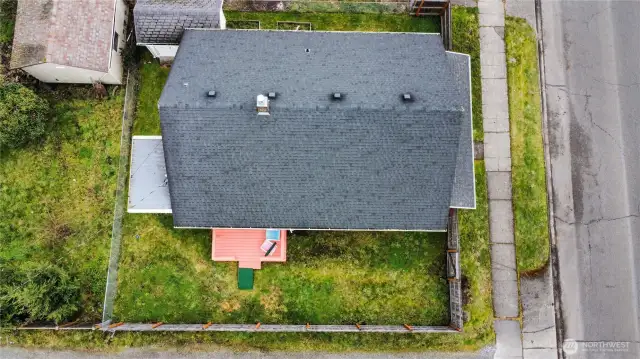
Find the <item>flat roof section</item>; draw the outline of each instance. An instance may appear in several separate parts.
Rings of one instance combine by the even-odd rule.
[[[133,136],[132,142],[129,186],[128,207],[127,211],[130,213],[172,213],[168,182],[166,171],[162,140],[162,136]]]

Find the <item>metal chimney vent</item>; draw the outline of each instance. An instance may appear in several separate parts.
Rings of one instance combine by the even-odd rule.
[[[257,97],[256,101],[257,114],[259,115],[266,116],[270,116],[269,109],[269,101],[268,97],[261,94],[260,93]]]

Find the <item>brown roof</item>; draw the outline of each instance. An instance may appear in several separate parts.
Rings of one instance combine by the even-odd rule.
[[[109,71],[109,59],[113,34],[113,27],[115,8],[115,0],[19,0],[17,10],[11,68],[19,68],[46,62],[55,64],[82,68],[105,72]]]

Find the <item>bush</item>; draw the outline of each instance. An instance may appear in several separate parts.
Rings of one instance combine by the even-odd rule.
[[[13,83],[0,85],[0,149],[21,147],[31,142],[41,138],[46,132],[46,124],[49,107],[47,102],[29,89],[19,84]]]
[[[52,264],[46,263],[40,263],[23,268],[18,268],[8,265],[1,266],[0,293],[0,306],[2,310],[1,322],[16,322],[26,320],[51,320],[57,323],[62,321],[71,319],[78,312],[79,292],[79,286],[69,275],[66,271]]]

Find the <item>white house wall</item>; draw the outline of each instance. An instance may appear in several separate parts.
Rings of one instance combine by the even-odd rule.
[[[123,71],[122,54],[126,45],[126,27],[125,22],[127,21],[129,9],[123,0],[117,0],[116,2],[114,31],[118,33],[118,43],[116,47],[117,50],[113,50],[113,45],[112,47],[109,72],[102,82],[109,84],[118,84],[122,83]]]
[[[53,83],[68,83],[89,84],[98,81],[105,83],[113,83],[104,81],[105,79],[109,79],[110,77],[108,73],[68,66],[63,66],[50,63],[44,63],[36,65],[30,66],[23,68],[23,70],[42,82]]]
[[[223,11],[221,7],[219,17],[219,28],[222,29],[226,29],[226,19]]]
[[[179,45],[145,45],[155,58],[166,59],[173,59],[177,52]]]

